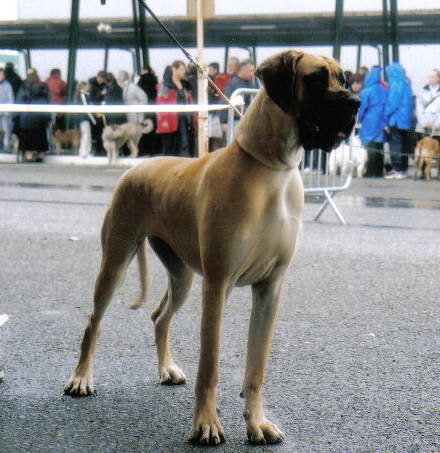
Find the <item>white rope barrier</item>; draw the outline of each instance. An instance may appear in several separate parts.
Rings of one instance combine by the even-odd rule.
[[[211,111],[217,111],[227,109],[231,106],[225,104],[202,105],[194,104],[188,104],[184,105],[180,104],[142,105],[60,105],[52,104],[48,105],[44,104],[0,104],[0,112],[19,112],[54,113],[146,113],[164,113],[173,112],[180,113],[184,112],[193,113]]]

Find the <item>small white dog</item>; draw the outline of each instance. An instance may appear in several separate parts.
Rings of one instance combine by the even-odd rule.
[[[350,144],[342,143],[339,147],[331,151],[329,158],[329,175],[335,175],[338,169],[340,170],[342,176],[346,176],[348,173],[350,161]],[[365,173],[368,156],[367,151],[362,145],[358,135],[351,138],[351,145],[352,149],[351,160],[357,177],[362,178]]]

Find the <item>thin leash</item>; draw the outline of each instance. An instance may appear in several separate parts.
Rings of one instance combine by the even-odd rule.
[[[181,50],[191,63],[193,63],[201,74],[206,77],[209,83],[216,91],[219,95],[226,103],[230,105],[236,114],[241,118],[243,115],[237,107],[233,105],[231,101],[221,90],[215,83],[212,79],[206,72],[201,65],[184,47],[177,39],[173,34],[154,13],[144,0],[140,0],[142,5],[148,12],[151,16],[165,32],[172,40]]]

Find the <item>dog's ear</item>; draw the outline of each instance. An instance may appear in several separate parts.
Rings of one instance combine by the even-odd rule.
[[[294,88],[298,62],[304,54],[300,52],[290,50],[278,54],[263,61],[257,68],[255,74],[263,84],[269,96],[281,109],[287,113],[291,113],[292,109],[294,94]]]

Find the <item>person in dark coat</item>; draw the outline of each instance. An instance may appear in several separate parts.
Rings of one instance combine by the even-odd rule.
[[[361,105],[359,110],[358,121],[361,125],[359,134],[362,144],[368,149],[368,156],[366,176],[375,177],[382,177],[384,165],[383,156],[383,144],[385,140],[384,127],[384,120],[385,105],[387,98],[387,94],[381,83],[380,66],[374,66],[368,73],[365,79],[364,87],[360,92]]]
[[[45,153],[48,149],[47,128],[51,119],[50,113],[37,113],[21,112],[15,119],[15,127],[19,140],[19,144],[20,150],[24,152],[25,161],[32,161],[36,152],[36,162],[44,161]],[[46,84],[41,81],[35,69],[29,69],[27,73],[27,77],[17,94],[16,103],[21,104],[50,104],[49,90]]]
[[[20,76],[15,72],[13,63],[11,62],[7,62],[5,66],[5,78],[11,85],[13,90],[14,96],[14,98],[16,98],[19,90],[23,82]]]
[[[155,104],[156,99],[157,95],[157,91],[158,79],[151,67],[147,66],[147,67],[141,69],[141,74],[137,84],[141,88],[142,88],[147,95],[149,104]]]
[[[93,77],[88,80],[88,102],[93,105],[100,105],[103,103],[105,94],[107,73],[104,71],[99,71],[96,77]],[[92,129],[91,127],[93,149],[96,154],[105,154],[102,143],[102,133],[104,126],[102,115],[95,115],[95,124],[92,124]]]
[[[148,100],[148,104],[155,104],[156,102],[158,85],[158,78],[153,70],[150,66],[142,67],[140,77],[137,83],[140,88],[147,94]],[[162,145],[161,136],[155,133],[142,135],[139,145],[139,151],[140,155],[149,154],[158,154],[162,153]],[[145,118],[153,121],[155,131],[156,128],[156,113],[146,113]]]
[[[106,87],[104,91],[104,95],[103,104],[108,105],[124,105],[123,92],[116,79],[112,73],[107,73],[106,82]],[[126,122],[126,113],[114,113],[110,114],[105,114],[107,125],[117,124],[121,124]]]
[[[223,93],[230,99],[235,90],[242,88],[258,88],[258,84],[254,75],[255,71],[255,64],[250,60],[245,60],[240,63],[240,68],[236,74],[232,74],[229,81],[226,85]],[[221,110],[220,117],[223,131],[226,132],[228,119],[228,110]],[[249,106],[251,98],[247,95],[243,95],[244,99],[245,109]],[[235,115],[236,123],[239,118]]]

